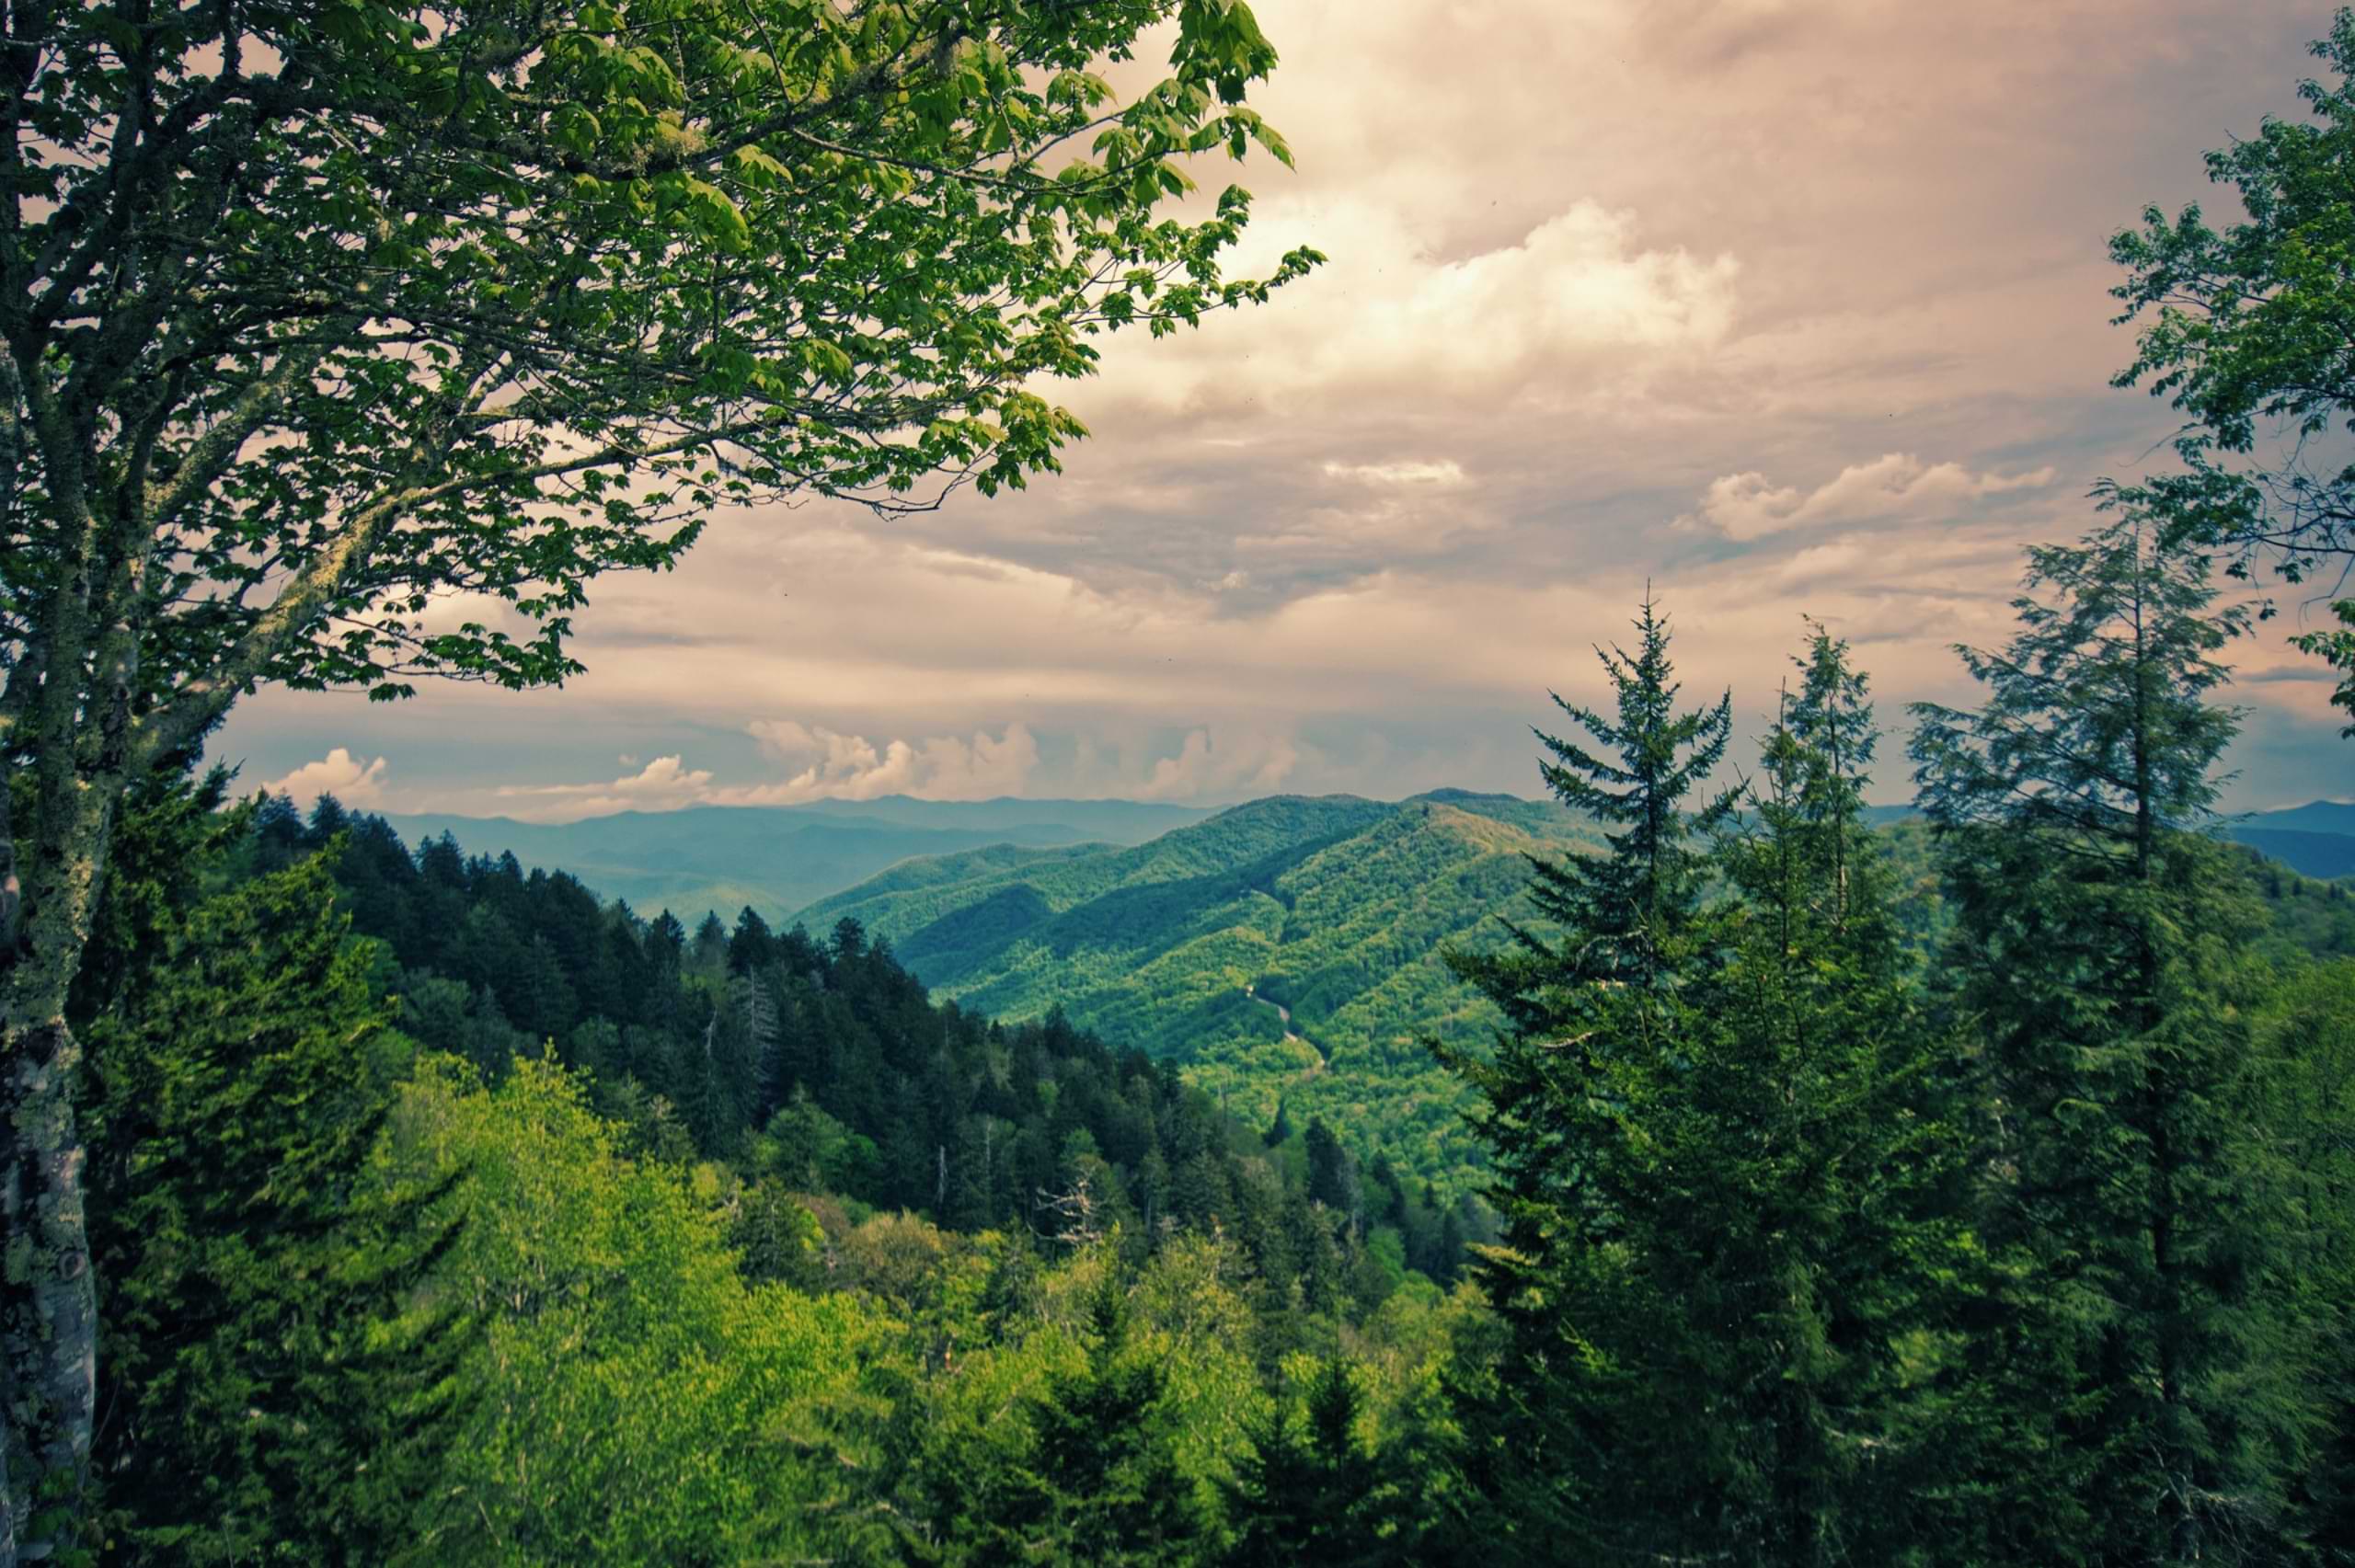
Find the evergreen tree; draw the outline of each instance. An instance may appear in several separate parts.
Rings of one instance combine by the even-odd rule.
[[[2261,1200],[2251,1134],[2258,1087],[2248,1024],[2257,910],[2236,866],[2208,835],[2219,758],[2237,728],[2237,714],[2212,700],[2228,675],[2216,657],[2245,618],[2217,606],[2205,556],[2131,512],[2111,518],[2075,545],[2032,549],[2018,634],[2002,652],[1960,651],[1987,698],[1972,712],[1923,704],[1913,752],[1958,924],[1947,956],[1959,1014],[1975,1023],[1995,1127],[1981,1228],[1997,1261],[1968,1345],[1952,1446],[1978,1458],[1983,1557],[2020,1562],[2125,1563],[2271,1560],[2280,1512],[2283,1455],[2303,1416],[2258,1288],[2280,1263],[2281,1224]]]
[[[246,814],[215,818],[221,778],[201,786],[138,798],[121,831],[105,1012],[86,1024],[105,1072],[94,1087],[92,1239],[105,1296],[107,1402],[94,1455],[119,1561],[163,1563],[385,1562],[413,1531],[451,1431],[458,1325],[412,1303],[412,1292],[450,1237],[425,1217],[437,1194],[387,1192],[367,1169],[409,1048],[387,1029],[390,1005],[370,989],[371,950],[347,940],[325,857],[313,857],[207,900],[195,895],[211,840],[245,827]]]
[[[1606,827],[1605,853],[1566,856],[1559,864],[1533,859],[1532,903],[1561,933],[1553,943],[1525,926],[1512,927],[1513,945],[1499,955],[1449,954],[1448,964],[1499,1004],[1520,1035],[1558,1030],[1580,1017],[1601,986],[1617,983],[1654,984],[1674,967],[1674,949],[1697,911],[1704,853],[1694,841],[1727,819],[1735,804],[1730,791],[1709,798],[1694,812],[1685,804],[1721,762],[1732,725],[1729,691],[1712,707],[1677,713],[1668,621],[1648,591],[1636,621],[1637,650],[1596,649],[1615,694],[1615,718],[1552,694],[1554,703],[1586,730],[1596,749],[1534,730],[1551,760],[1540,761],[1540,773],[1554,796]]]
[[[1132,1353],[1129,1310],[1119,1268],[1108,1266],[1091,1304],[1092,1334],[1085,1367],[1024,1399],[1023,1413],[1027,1448],[966,1490],[962,1478],[941,1475],[927,1478],[960,1502],[936,1539],[911,1547],[920,1561],[978,1564],[1005,1562],[1097,1563],[1123,1568],[1200,1562],[1205,1555],[1207,1525],[1171,1447],[1166,1407],[1167,1375],[1160,1363]]]
[[[1388,1474],[1359,1431],[1364,1403],[1348,1363],[1337,1358],[1321,1363],[1301,1399],[1284,1398],[1248,1431],[1249,1447],[1237,1461],[1235,1476],[1222,1486],[1235,1540],[1225,1560],[1236,1568],[1280,1568],[1295,1563],[1324,1568],[1364,1568],[1415,1561],[1395,1523],[1400,1488],[1414,1480]]]
[[[1680,1049],[1683,973],[1708,945],[1698,896],[1704,859],[1691,840],[1731,815],[1731,795],[1715,795],[1691,815],[1685,803],[1720,761],[1730,733],[1730,692],[1711,708],[1678,714],[1667,623],[1648,593],[1638,614],[1637,653],[1597,650],[1616,692],[1616,720],[1554,697],[1613,757],[1537,732],[1552,760],[1540,764],[1548,787],[1567,805],[1614,826],[1603,854],[1537,864],[1533,901],[1561,930],[1553,941],[1516,926],[1513,946],[1497,956],[1450,953],[1449,963],[1500,1006],[1512,1026],[1488,1058],[1446,1049],[1440,1053],[1482,1096],[1476,1125],[1496,1172],[1489,1194],[1504,1219],[1503,1245],[1481,1260],[1479,1281],[1511,1332],[1506,1368],[1495,1381],[1464,1386],[1471,1481],[1489,1506],[1479,1530],[1508,1561],[1549,1561],[1567,1540],[1594,1534],[1580,1511],[1592,1502],[1593,1420],[1580,1411],[1593,1387],[1581,1365],[1593,1360],[1580,1316],[1602,1279],[1580,1277],[1602,1265],[1623,1236],[1592,1177],[1602,1144],[1621,1135],[1604,1085],[1612,1062]]]
[[[1904,1459],[1918,1448],[1905,1395],[1904,1350],[1931,1318],[1935,1279],[1961,1239],[1940,1216],[1962,1163],[1960,1145],[1938,1117],[1939,1086],[1887,901],[1890,880],[1862,827],[1862,790],[1876,742],[1869,701],[1844,645],[1818,629],[1799,664],[1804,682],[1770,735],[1743,832],[1720,840],[1712,862],[1726,895],[1706,910],[1687,905],[1644,980],[1591,983],[1569,1038],[1505,1041],[1481,1083],[1507,1233],[1477,1273],[1511,1338],[1500,1367],[1465,1382],[1468,1467],[1485,1505],[1471,1522],[1482,1543],[1509,1561],[1627,1560],[1799,1563],[1899,1560],[1907,1545]]]

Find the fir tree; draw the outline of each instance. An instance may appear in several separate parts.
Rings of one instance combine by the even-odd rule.
[[[2257,1087],[2248,1029],[2256,910],[2238,871],[2209,836],[2218,760],[2237,728],[2237,713],[2213,701],[2228,674],[2216,657],[2245,619],[2216,605],[2206,557],[2130,513],[2108,520],[2076,545],[2032,549],[2018,634],[2002,652],[1960,651],[1988,695],[1973,712],[1924,704],[1913,751],[1958,923],[1947,956],[1959,1014],[1975,1022],[1996,1129],[1982,1228],[1998,1260],[1959,1379],[1954,1447],[1978,1455],[1985,1556],[2017,1561],[2115,1563],[2269,1560],[2280,1508],[2280,1455],[2303,1416],[2257,1290],[2277,1264],[2281,1227],[2259,1199],[2250,1132]]]
[[[1607,846],[1601,855],[1568,855],[1559,864],[1533,859],[1532,903],[1561,933],[1551,943],[1528,927],[1512,927],[1513,945],[1499,956],[1450,953],[1448,963],[1499,1005],[1521,1035],[1558,1029],[1577,1019],[1603,984],[1655,984],[1674,966],[1673,949],[1696,912],[1704,853],[1694,841],[1725,820],[1735,804],[1730,791],[1709,798],[1694,812],[1685,805],[1720,763],[1730,735],[1730,692],[1712,706],[1679,714],[1667,619],[1648,592],[1636,621],[1637,650],[1596,649],[1614,692],[1615,718],[1552,694],[1555,704],[1590,735],[1594,748],[1534,730],[1551,760],[1540,761],[1540,774],[1555,797],[1605,827]]]
[[[1091,1305],[1092,1333],[1086,1366],[1024,1399],[1027,1449],[966,1491],[962,1478],[937,1476],[962,1503],[938,1540],[914,1546],[919,1561],[977,1564],[1003,1562],[1091,1562],[1123,1568],[1200,1562],[1205,1554],[1205,1526],[1190,1483],[1178,1470],[1166,1426],[1166,1373],[1158,1362],[1135,1356],[1130,1344],[1129,1310],[1118,1267],[1108,1266]]]
[[[1284,1398],[1251,1427],[1234,1478],[1222,1485],[1235,1541],[1225,1560],[1235,1568],[1279,1568],[1294,1563],[1325,1568],[1367,1568],[1412,1561],[1394,1525],[1397,1489],[1411,1479],[1386,1475],[1373,1450],[1359,1432],[1364,1403],[1348,1363],[1337,1358],[1321,1363],[1301,1398]]]
[[[410,1047],[387,1029],[391,1007],[367,985],[373,955],[348,939],[323,855],[203,900],[194,896],[207,841],[244,828],[245,813],[215,818],[220,778],[137,800],[120,835],[106,1011],[87,1024],[106,1072],[94,1088],[92,1238],[105,1293],[108,1398],[95,1453],[118,1557],[126,1562],[385,1562],[413,1532],[453,1425],[458,1325],[411,1300],[450,1234],[426,1217],[438,1194],[385,1191],[367,1165]]]

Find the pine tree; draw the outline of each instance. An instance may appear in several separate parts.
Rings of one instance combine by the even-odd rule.
[[[1740,833],[1719,838],[1708,863],[1678,864],[1674,920],[1645,944],[1651,968],[1588,980],[1584,996],[1546,1021],[1567,1037],[1508,1039],[1476,1081],[1484,1091],[1506,1235],[1476,1270],[1511,1338],[1500,1366],[1464,1381],[1467,1469],[1486,1505],[1470,1521],[1481,1551],[1507,1561],[1725,1561],[1794,1564],[1897,1559],[1907,1533],[1901,1502],[1915,1426],[1904,1393],[1904,1346],[1931,1319],[1935,1277],[1961,1239],[1945,1217],[1964,1150],[1938,1116],[1941,1088],[1888,903],[1890,879],[1864,827],[1862,794],[1876,739],[1867,688],[1842,643],[1817,629],[1799,665],[1803,683],[1770,734]],[[1694,885],[1713,871],[1724,895],[1703,908]],[[1616,847],[1637,871],[1643,866],[1631,832]]]
[[[385,1192],[367,1166],[410,1047],[386,1029],[391,1007],[367,985],[373,954],[347,939],[324,857],[313,857],[207,900],[196,897],[208,839],[242,830],[247,815],[213,816],[222,780],[137,800],[120,835],[107,1010],[86,1026],[107,1069],[95,1086],[91,1234],[105,1296],[107,1405],[95,1454],[119,1559],[129,1562],[382,1562],[412,1532],[454,1422],[451,1375],[463,1343],[456,1324],[414,1304],[411,1293],[450,1236],[426,1217],[438,1194]]]
[[[1278,1568],[1295,1563],[1318,1568],[1366,1568],[1414,1561],[1395,1525],[1398,1489],[1413,1480],[1386,1474],[1375,1453],[1358,1430],[1365,1405],[1348,1362],[1336,1358],[1320,1363],[1301,1398],[1283,1398],[1252,1426],[1234,1478],[1222,1485],[1235,1540],[1225,1560],[1235,1568]]]
[[[1685,803],[1720,762],[1730,734],[1730,692],[1710,708],[1678,714],[1667,623],[1648,593],[1637,619],[1637,651],[1596,650],[1615,690],[1616,720],[1553,697],[1613,758],[1537,731],[1550,758],[1540,771],[1556,797],[1611,827],[1603,854],[1535,864],[1533,902],[1561,931],[1551,942],[1527,927],[1513,927],[1513,945],[1497,956],[1449,953],[1448,963],[1501,1007],[1512,1027],[1488,1057],[1442,1048],[1439,1055],[1482,1096],[1476,1128],[1489,1150],[1495,1176],[1488,1194],[1503,1219],[1502,1245],[1483,1256],[1476,1276],[1511,1334],[1506,1368],[1493,1382],[1464,1389],[1471,1482],[1489,1505],[1479,1528],[1488,1549],[1509,1561],[1542,1562],[1584,1531],[1578,1517],[1590,1480],[1592,1436],[1580,1412],[1581,1332],[1573,1315],[1590,1284],[1579,1276],[1601,1259],[1617,1221],[1601,1209],[1592,1180],[1598,1139],[1611,1136],[1599,1088],[1614,1058],[1651,1056],[1671,1047],[1683,1010],[1679,980],[1699,950],[1701,857],[1691,839],[1730,815],[1731,795],[1716,795],[1690,815]]]
[[[1975,1022],[1996,1129],[1982,1228],[1996,1259],[1957,1392],[1955,1448],[1978,1455],[1985,1557],[2052,1562],[2134,1563],[2269,1560],[2280,1512],[2281,1453],[2303,1414],[2257,1291],[2277,1263],[2280,1224],[2259,1199],[2249,1133],[2257,1091],[2247,1023],[2257,911],[2239,873],[2209,836],[2217,764],[2239,717],[2213,699],[2228,674],[2216,657],[2245,618],[2216,604],[2207,559],[2131,513],[2111,518],[2075,545],[2032,549],[2018,634],[2003,652],[1960,651],[1988,695],[1977,711],[1923,704],[1913,755],[1959,924],[1947,957],[1959,1014]]]
[[[1117,1568],[1201,1562],[1207,1525],[1170,1445],[1166,1410],[1166,1374],[1160,1362],[1133,1355],[1125,1288],[1117,1267],[1109,1267],[1091,1304],[1092,1334],[1086,1367],[1026,1397],[1021,1410],[1028,1441],[1022,1456],[977,1479],[937,1474],[925,1480],[957,1505],[936,1539],[910,1544],[918,1561],[974,1564],[1097,1562]]]
[[[1673,967],[1672,950],[1697,910],[1704,853],[1694,841],[1725,820],[1734,807],[1731,792],[1720,793],[1689,813],[1685,804],[1718,767],[1731,733],[1730,692],[1713,706],[1678,714],[1667,619],[1648,591],[1636,621],[1637,650],[1596,650],[1615,694],[1615,718],[1551,694],[1556,704],[1587,732],[1596,749],[1534,730],[1551,760],[1540,761],[1541,777],[1556,798],[1605,828],[1605,853],[1533,861],[1532,903],[1563,934],[1550,944],[1527,927],[1513,927],[1514,946],[1497,956],[1450,954],[1449,963],[1497,1001],[1521,1034],[1557,1028],[1577,1018],[1599,983],[1652,984]]]

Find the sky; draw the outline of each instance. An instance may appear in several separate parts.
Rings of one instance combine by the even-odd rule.
[[[1206,189],[1237,178],[1257,196],[1245,267],[1308,243],[1332,258],[1307,282],[1170,339],[1112,338],[1098,376],[1050,388],[1094,433],[1030,489],[891,520],[827,502],[722,514],[674,574],[603,578],[576,622],[586,676],[534,694],[441,684],[401,704],[268,690],[239,707],[213,750],[250,782],[373,809],[567,819],[610,811],[906,794],[942,798],[1120,796],[1216,805],[1279,792],[1400,796],[1442,785],[1541,794],[1530,727],[1561,727],[1549,698],[1602,699],[1594,644],[1620,638],[1648,582],[1672,617],[1678,667],[1695,702],[1729,688],[1745,735],[1756,734],[1811,614],[1854,644],[1890,730],[1874,798],[1905,799],[1904,703],[1972,700],[1951,645],[1998,646],[2009,633],[2024,543],[2072,539],[2091,523],[2090,486],[2165,466],[2172,411],[2108,380],[2131,357],[2132,328],[2115,325],[2107,238],[2148,205],[2209,200],[2200,153],[2290,113],[2327,6],[2239,0],[1253,0],[1284,63],[1253,101],[1291,142],[1298,167],[1198,162]],[[2231,651],[2247,717],[2225,804],[2246,810],[2355,794],[2355,742],[2338,739],[2326,671],[2282,645],[2301,615],[2293,598],[2280,618]]]

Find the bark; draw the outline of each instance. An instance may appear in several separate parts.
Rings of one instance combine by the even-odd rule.
[[[112,792],[85,789],[73,796],[62,858],[47,867],[36,857],[36,882],[21,937],[0,992],[0,1223],[6,1242],[0,1290],[0,1397],[12,1423],[6,1443],[17,1559],[38,1562],[73,1550],[82,1518],[95,1403],[98,1318],[85,1224],[84,1153],[73,1101],[81,1072],[81,1048],[65,1017],[66,999],[88,938],[112,822]],[[10,1551],[0,1551],[0,1568],[9,1568]]]

